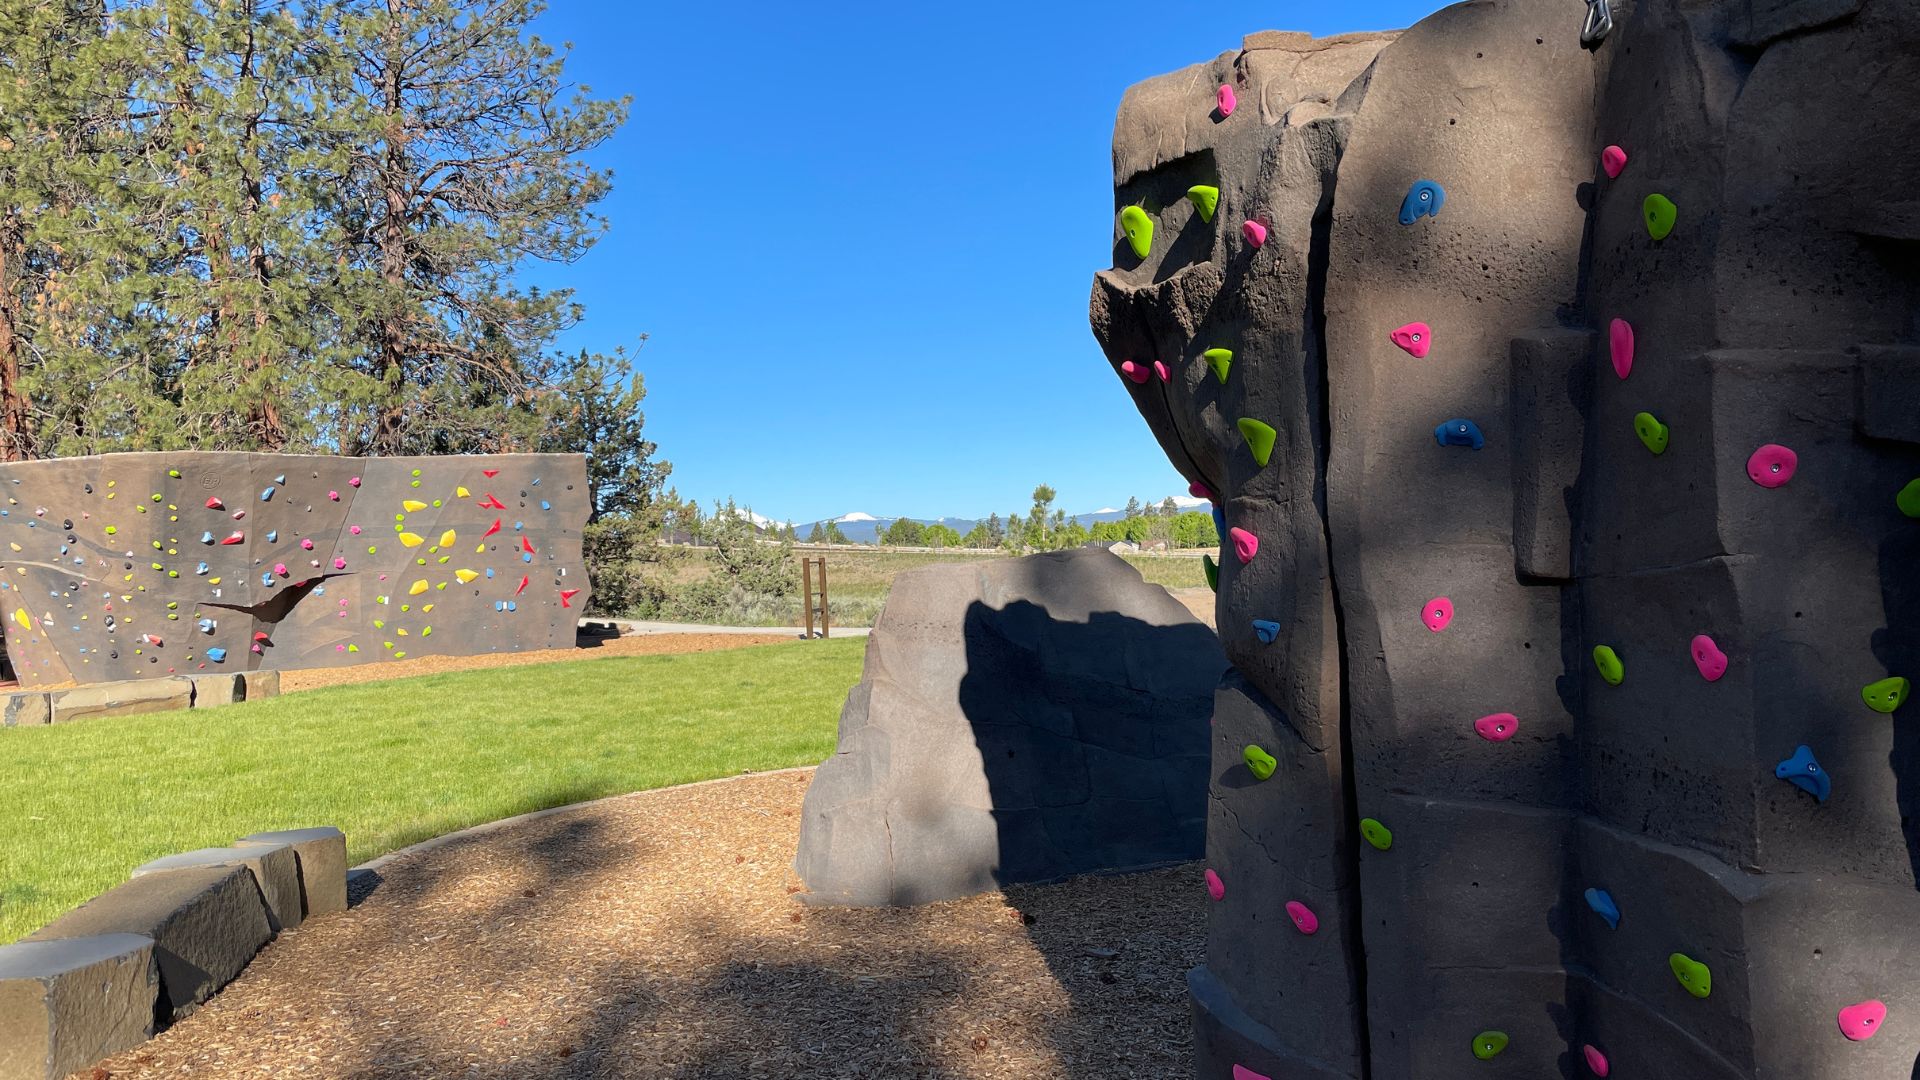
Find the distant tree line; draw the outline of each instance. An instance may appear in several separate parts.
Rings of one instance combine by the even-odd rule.
[[[1129,499],[1123,520],[1094,523],[1091,527],[1067,518],[1063,511],[1052,508],[1058,492],[1044,483],[1033,491],[1032,504],[1024,516],[1016,510],[1003,519],[996,513],[977,523],[964,535],[942,523],[926,524],[906,518],[895,519],[876,535],[876,543],[888,546],[933,548],[1002,549],[1012,552],[1043,551],[1078,546],[1095,541],[1172,549],[1217,547],[1221,541],[1210,514],[1180,510],[1170,496],[1157,506],[1143,507],[1138,498]],[[835,522],[816,523],[806,539],[809,544],[845,544],[850,542]]]

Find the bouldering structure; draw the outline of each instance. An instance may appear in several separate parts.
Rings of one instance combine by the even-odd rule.
[[[899,574],[868,640],[863,674],[842,711],[837,752],[818,769],[805,796],[795,868],[809,889],[801,898],[811,904],[865,906],[918,904],[972,895],[1009,883],[1045,881],[1096,871],[1139,868],[1194,859],[1202,854],[1207,784],[1208,723],[1213,689],[1226,665],[1216,635],[1162,588],[1144,583],[1137,570],[1105,550],[1078,549],[1009,559],[930,566]]]
[[[1903,0],[1589,0],[1472,0],[1397,33],[1326,38],[1260,32],[1218,59],[1134,86],[1121,104],[1114,144],[1116,206],[1137,209],[1146,250],[1119,243],[1093,285],[1092,327],[1110,362],[1166,363],[1169,382],[1123,386],[1174,463],[1259,553],[1217,563],[1218,622],[1232,667],[1215,698],[1205,889],[1211,898],[1206,962],[1190,974],[1198,1076],[1223,1080],[1597,1076],[1628,1078],[1909,1077],[1920,1054],[1920,735],[1900,705],[1920,655],[1920,111],[1920,6]],[[1211,224],[1184,195],[1198,184],[1219,191]],[[1222,117],[1217,86],[1233,86],[1241,106]],[[1233,350],[1225,380],[1202,357]]]
[[[574,646],[576,621],[589,595],[580,542],[590,503],[583,457],[576,455],[518,455],[366,459],[238,453],[182,452],[127,454],[0,465],[0,600],[8,657],[25,687],[223,672],[339,666],[434,654],[459,655]]]

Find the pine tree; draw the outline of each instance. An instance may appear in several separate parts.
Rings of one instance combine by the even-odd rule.
[[[1130,518],[1138,516],[1141,511],[1141,504],[1137,496],[1130,496],[1125,508],[1124,513],[1124,518]]]

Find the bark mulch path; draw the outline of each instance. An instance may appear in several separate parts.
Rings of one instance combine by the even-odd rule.
[[[446,672],[630,656],[701,652],[797,641],[798,631],[786,632],[775,629],[764,635],[724,634],[659,634],[608,638],[580,648],[458,656],[425,656],[358,666],[284,671],[281,677],[282,692],[296,692],[328,686],[379,681]]]
[[[811,909],[798,902],[799,881],[789,867],[810,769],[634,794],[453,842],[385,865],[379,886],[355,908],[284,935],[208,1005],[152,1042],[101,1064],[111,1078],[656,1078],[915,1078],[1005,1080],[1188,1077],[1191,1050],[1183,974],[1202,954],[1205,900],[1196,866],[1038,886],[914,909]]]

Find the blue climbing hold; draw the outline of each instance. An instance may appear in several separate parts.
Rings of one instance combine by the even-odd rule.
[[[207,659],[216,663],[224,662],[227,654],[225,648],[212,648],[207,650],[206,655]]]
[[[215,629],[215,622],[210,618],[201,618],[197,625],[200,631],[207,634],[212,634]]]
[[[273,575],[271,571],[262,573],[261,578],[263,586],[271,587],[276,583]]]
[[[1223,509],[1216,504],[1211,507],[1211,513],[1212,519],[1216,526],[1216,532],[1220,535],[1225,535],[1227,531]]]
[[[196,575],[206,575],[209,571],[209,564],[203,561],[198,564],[196,571]]]
[[[551,502],[542,499],[541,506],[542,511],[551,511]]]
[[[284,474],[274,477],[274,483],[283,485],[286,481]]]
[[[211,545],[214,541],[213,533],[209,532],[203,532],[200,543]]]
[[[486,569],[485,574],[486,578],[491,579],[494,577],[494,570],[490,567]]]
[[[1254,619],[1252,624],[1258,639],[1265,644],[1270,644],[1276,641],[1281,628],[1277,622],[1268,620]]]
[[[1585,899],[1592,910],[1608,923],[1610,928],[1617,929],[1621,916],[1618,906],[1607,891],[1589,887],[1584,893]]]
[[[1418,180],[1411,187],[1401,206],[1399,220],[1402,225],[1413,225],[1419,217],[1436,217],[1445,202],[1445,190],[1437,183],[1427,180]]]
[[[1818,801],[1824,803],[1830,794],[1831,783],[1827,773],[1819,766],[1809,746],[1800,745],[1793,756],[1779,763],[1776,769],[1776,776],[1793,784],[1814,795]]]
[[[260,496],[260,500],[264,502],[270,501],[276,489],[272,486],[265,487]]]
[[[1438,445],[1443,446],[1463,446],[1478,450],[1483,448],[1485,441],[1482,433],[1473,421],[1462,418],[1453,418],[1436,427],[1434,434]]]
[[[266,535],[266,541],[269,543],[273,543],[277,542],[277,530],[275,531],[269,531]]]

